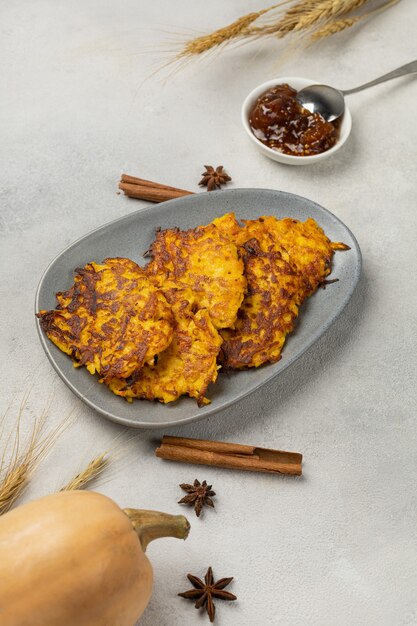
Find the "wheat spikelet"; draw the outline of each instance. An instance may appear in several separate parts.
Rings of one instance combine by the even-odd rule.
[[[247,28],[256,20],[261,16],[275,8],[276,4],[263,10],[257,12],[253,12],[243,16],[234,22],[209,34],[198,37],[187,42],[182,50],[177,56],[178,59],[192,55],[199,55],[204,53],[215,47],[219,46],[231,40],[245,35]]]
[[[82,488],[102,473],[109,463],[109,458],[106,452],[95,458],[80,472],[75,476],[65,485],[59,491],[64,491],[77,490]]]
[[[358,23],[359,21],[371,16],[376,13],[380,12],[397,3],[401,0],[389,0],[384,4],[370,11],[354,17],[336,20],[328,23],[324,26],[314,31],[310,37],[310,42],[313,43],[319,40],[338,33]]]
[[[9,434],[4,445],[2,457],[0,463],[0,515],[7,512],[24,490],[29,480],[30,473],[33,466],[38,437],[43,426],[51,400],[51,396],[40,417],[35,421],[31,436],[24,453],[20,456],[20,425],[22,416],[31,391],[30,387],[24,394],[21,401],[17,416],[14,434],[14,439],[10,456],[6,463],[6,455],[12,435],[12,430]],[[11,402],[6,412],[10,409]]]
[[[0,515],[6,513],[12,506],[24,489],[28,481],[30,466],[29,462],[23,462],[12,469],[8,472],[6,474],[0,485]]]
[[[53,394],[51,394],[40,416],[36,418],[28,441],[23,451],[21,449],[20,422],[31,390],[24,394],[19,408],[14,431],[14,439],[10,455],[6,455],[12,434],[12,431],[7,438],[0,464],[0,515],[7,512],[21,495],[29,482],[34,470],[41,460],[45,457],[56,440],[69,424],[73,410],[51,431],[42,437],[42,431],[52,402]]]
[[[322,3],[323,0],[301,0],[289,8],[285,12],[279,20],[269,28],[268,34],[275,34],[279,37],[283,37],[294,30],[303,16],[314,11],[318,5]]]
[[[361,19],[361,16],[358,16],[354,18],[347,18],[339,20],[336,20],[325,25],[324,27],[317,30],[310,36],[310,42],[313,43],[319,40],[335,34],[353,26],[355,24]]]
[[[8,468],[4,473],[0,482],[0,515],[6,513],[13,505],[23,492],[29,481],[34,470],[39,463],[46,455],[53,444],[66,426],[66,420],[40,440],[40,420],[37,420],[33,429],[31,437],[24,452],[19,456],[14,450],[13,457]]]
[[[322,0],[321,2],[305,12],[300,18],[294,29],[295,31],[307,30],[316,25],[350,13],[365,4],[369,0]]]
[[[42,439],[38,441],[39,433],[39,423],[35,424],[31,438],[23,454],[14,458],[5,472],[0,482],[0,515],[7,512],[21,495],[29,482],[33,472],[42,459],[46,456],[53,444],[62,432],[67,426],[67,419],[55,429],[49,433]]]

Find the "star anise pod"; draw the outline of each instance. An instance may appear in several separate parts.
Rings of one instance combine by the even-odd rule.
[[[185,483],[178,485],[188,494],[179,501],[180,504],[186,504],[193,505],[198,518],[204,505],[214,508],[214,504],[212,499],[210,496],[216,495],[212,489],[212,485],[207,485],[207,481],[199,482],[196,478],[193,484],[185,484]]]
[[[233,579],[233,577],[219,579],[216,583],[214,581],[212,569],[210,566],[205,575],[204,583],[199,577],[188,574],[187,577],[192,584],[194,589],[178,594],[181,597],[195,601],[195,608],[199,609],[205,606],[211,623],[215,621],[215,607],[213,597],[224,600],[233,601],[237,599],[236,595],[224,590],[230,583]]]
[[[221,186],[232,180],[230,176],[223,170],[223,166],[221,165],[216,168],[209,165],[205,165],[206,170],[202,174],[202,178],[199,183],[200,186],[207,186],[207,191],[211,191],[217,188],[221,189]]]

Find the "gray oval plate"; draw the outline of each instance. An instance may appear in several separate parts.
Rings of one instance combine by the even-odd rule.
[[[205,417],[226,407],[247,395],[281,372],[305,352],[332,324],[348,302],[359,280],[361,268],[361,253],[356,239],[347,227],[329,211],[309,200],[286,192],[260,189],[237,189],[191,195],[137,211],[101,227],[83,237],[63,251],[47,268],[38,286],[35,305],[36,311],[55,308],[55,292],[71,287],[73,280],[73,270],[91,261],[99,262],[108,257],[127,257],[143,265],[142,253],[148,249],[157,227],[167,228],[177,226],[184,230],[208,223],[225,212],[234,211],[239,219],[253,219],[263,215],[273,215],[279,218],[288,217],[304,220],[308,217],[314,218],[332,241],[342,241],[350,246],[351,251],[335,253],[332,276],[340,281],[323,290],[319,290],[303,305],[295,332],[288,338],[280,361],[263,367],[234,373],[229,376],[219,375],[218,381],[209,388],[210,405],[198,409],[195,400],[185,397],[172,404],[164,405],[157,402],[139,401],[129,403],[114,395],[87,372],[86,368],[74,368],[71,360],[46,338],[37,320],[38,333],[45,352],[58,374],[76,395],[106,418],[125,425],[144,428],[158,428],[188,423]]]

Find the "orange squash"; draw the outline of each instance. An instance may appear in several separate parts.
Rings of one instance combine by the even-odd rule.
[[[98,493],[86,491],[69,491],[47,496],[16,508],[0,518],[0,625],[6,626],[133,626],[144,610],[151,596],[153,578],[151,565],[144,552],[149,542],[157,538],[167,536],[186,538],[190,526],[185,517],[144,510],[121,509],[110,499]]]

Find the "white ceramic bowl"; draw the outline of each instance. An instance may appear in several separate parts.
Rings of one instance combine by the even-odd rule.
[[[315,155],[307,156],[294,156],[285,154],[268,147],[256,138],[251,129],[249,123],[249,115],[252,108],[259,96],[268,89],[279,84],[287,83],[296,90],[299,90],[310,85],[319,83],[319,81],[298,77],[280,77],[264,82],[251,91],[244,101],[241,111],[241,117],[243,125],[250,139],[255,145],[261,153],[275,161],[291,165],[305,165],[312,164],[330,157],[343,146],[350,134],[352,122],[351,114],[347,106],[341,122],[338,140],[334,146],[326,151]]]

